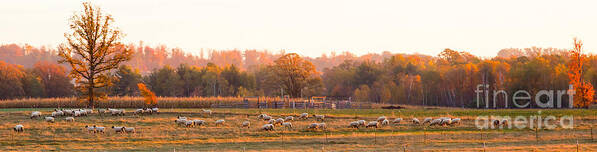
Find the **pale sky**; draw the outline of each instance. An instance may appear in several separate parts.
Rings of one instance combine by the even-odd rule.
[[[419,53],[435,56],[445,48],[470,52],[475,55],[486,57],[495,56],[500,49],[505,48],[546,47],[571,48],[573,36],[585,41],[586,52],[597,53],[597,1],[552,1],[542,0],[482,1],[476,0],[400,1],[394,0],[390,1],[312,0],[287,1],[283,0],[198,0],[194,1],[156,0],[123,1],[109,0],[107,1],[91,1],[116,18],[115,24],[126,33],[124,43],[137,43],[141,41],[152,46],[163,44],[171,48],[178,47],[188,52],[198,53],[201,48],[220,49],[267,49],[274,52],[284,48],[288,52],[295,52],[309,56],[319,56],[324,53],[349,51],[358,55],[388,51],[395,53]],[[77,11],[81,10],[81,0],[50,1],[46,0],[7,1],[2,0],[0,4],[0,44],[14,43],[23,44],[55,46],[65,41],[63,34],[67,31],[68,19]]]

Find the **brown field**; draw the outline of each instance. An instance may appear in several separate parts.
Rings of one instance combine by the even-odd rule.
[[[124,116],[101,116],[96,113],[89,116],[77,117],[75,122],[65,122],[63,117],[59,117],[55,123],[47,123],[40,119],[28,119],[32,110],[40,110],[44,115],[48,115],[51,109],[0,109],[0,151],[45,151],[49,150],[66,151],[263,151],[402,151],[548,151],[590,151],[597,151],[597,140],[591,141],[591,131],[597,135],[597,129],[591,126],[597,123],[597,110],[542,110],[543,115],[573,115],[575,129],[538,130],[537,137],[534,130],[526,129],[505,129],[477,130],[474,124],[474,118],[478,115],[521,115],[526,116],[536,114],[538,109],[512,110],[437,109],[431,110],[416,109],[394,110],[371,109],[363,110],[311,110],[275,109],[212,109],[215,113],[211,115],[200,114],[200,109],[169,109],[163,108],[160,115],[132,115],[133,109],[127,109],[128,113]],[[391,118],[400,117],[409,120],[413,117],[419,118],[447,116],[464,118],[464,123],[454,126],[439,126],[427,127],[420,125],[413,125],[404,121],[400,124],[387,126],[376,129],[368,128],[354,129],[345,127],[351,121],[362,119],[371,121],[382,114]],[[288,129],[277,127],[275,131],[259,131],[259,127],[267,122],[257,120],[258,113],[266,113],[276,118],[288,115],[297,115],[303,112],[314,114],[324,114],[329,117],[325,121],[329,129],[314,131],[305,129],[308,124],[317,121],[313,119],[292,121],[294,128]],[[173,121],[179,115],[208,121],[207,126],[189,128],[176,125]],[[137,128],[137,133],[126,134],[115,133],[110,126],[128,126]],[[83,127],[87,125],[97,125],[107,127],[106,133],[88,133]],[[15,124],[23,124],[26,128],[24,133],[16,133],[11,130]],[[241,121],[250,120],[252,125],[250,129],[240,127]],[[226,119],[226,126],[214,126],[214,120]]]

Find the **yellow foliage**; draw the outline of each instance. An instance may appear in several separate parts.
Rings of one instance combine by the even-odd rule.
[[[139,83],[137,84],[141,94],[144,98],[145,104],[148,105],[157,105],[157,98],[155,94],[150,90],[142,83]]]

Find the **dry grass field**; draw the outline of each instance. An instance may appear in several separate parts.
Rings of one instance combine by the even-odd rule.
[[[47,151],[51,150],[62,151],[363,151],[529,151],[577,151],[597,151],[597,139],[591,141],[591,128],[596,135],[597,128],[590,126],[597,124],[597,109],[569,110],[543,110],[535,109],[513,110],[483,110],[443,108],[427,110],[419,108],[412,109],[392,110],[372,109],[354,110],[350,109],[340,110],[247,109],[210,109],[215,112],[211,115],[201,114],[201,109],[160,109],[161,115],[132,115],[133,109],[127,109],[128,113],[124,116],[114,116],[93,114],[89,116],[77,117],[75,122],[66,122],[63,117],[58,117],[55,123],[49,123],[39,119],[29,119],[30,111],[40,111],[47,116],[52,109],[0,109],[0,151]],[[502,129],[480,130],[476,128],[474,119],[480,115],[492,115],[529,116],[536,115],[540,110],[542,115],[562,116],[567,115],[574,116],[575,129],[538,130],[537,134],[532,129]],[[317,121],[312,119],[291,121],[295,127],[289,130],[279,126],[273,131],[262,131],[258,129],[267,122],[257,119],[257,114],[266,113],[276,118],[289,115],[298,115],[303,112],[326,115],[327,130],[306,130],[307,125]],[[392,118],[400,117],[407,120],[397,125],[390,125],[375,129],[371,128],[346,128],[349,122],[361,119],[372,121],[382,115]],[[420,121],[425,117],[444,117],[442,116],[463,118],[463,124],[452,126],[433,126],[413,125],[407,121],[416,116]],[[202,119],[208,122],[207,126],[191,127],[178,126],[174,122],[177,116],[186,116],[192,119]],[[110,126],[120,126],[135,127],[137,133],[115,133]],[[89,133],[84,129],[85,125],[95,125],[107,127],[105,133]],[[17,133],[11,129],[17,124],[24,124],[25,132]],[[251,121],[251,128],[241,128],[241,122],[247,120]],[[225,126],[215,126],[214,122],[219,119],[226,119]]]

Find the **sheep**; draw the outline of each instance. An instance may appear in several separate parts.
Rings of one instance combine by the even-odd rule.
[[[120,133],[124,132],[124,127],[118,127],[113,126],[111,127],[116,133]]]
[[[321,129],[326,129],[327,128],[325,123],[318,123],[318,128]]]
[[[366,128],[373,127],[378,128],[379,127],[379,123],[376,121],[372,121],[368,123],[366,127]]]
[[[135,128],[131,127],[123,127],[123,130],[127,133],[135,133]]]
[[[433,119],[430,117],[428,117],[423,120],[423,124],[428,123],[430,123]]]
[[[413,118],[412,121],[413,124],[420,124],[420,122],[417,118]]]
[[[299,117],[299,119],[307,119],[309,115],[307,114],[309,113],[302,113]]]
[[[195,126],[200,126],[205,124],[205,121],[201,120],[193,120],[194,127]]]
[[[279,118],[275,120],[275,124],[280,124],[284,123],[285,119],[281,118]]]
[[[283,120],[288,121],[293,121],[294,119],[294,117],[292,116],[288,116]]]
[[[324,121],[325,115],[312,115],[319,121]]]
[[[93,110],[91,109],[85,109],[86,113],[89,114],[93,114]]]
[[[142,109],[136,109],[134,113],[136,115],[143,113],[145,111]]]
[[[460,124],[461,119],[459,118],[456,118],[452,119],[452,121],[450,125],[459,124]]]
[[[442,119],[438,119],[440,118],[436,119],[435,119],[430,122],[429,126],[438,125],[440,125],[442,121]]]
[[[347,126],[350,128],[357,128],[358,130],[360,123],[357,121],[352,121],[354,122],[349,122],[351,123]]]
[[[75,121],[74,117],[66,117],[65,120],[67,121],[74,122]]]
[[[498,120],[493,120],[493,125],[495,126],[499,126],[500,125],[500,121]]]
[[[359,126],[365,127],[366,125],[366,121],[364,120],[359,120],[357,121],[359,124]]]
[[[216,126],[220,125],[224,125],[225,120],[221,119],[219,121],[218,119],[215,123]]]
[[[194,121],[189,120],[185,120],[184,123],[186,127],[193,127],[194,123]]]
[[[187,118],[188,117],[177,116],[177,119],[181,119],[186,120]]]
[[[61,110],[63,111],[65,115],[69,115],[72,116],[73,114],[73,110]]]
[[[93,126],[85,126],[85,128],[86,128],[88,132],[94,132],[95,134],[95,127]]]
[[[98,127],[94,125],[93,127],[95,128],[96,133],[99,132],[104,133],[105,127]]]
[[[267,115],[263,117],[263,120],[267,121],[272,120],[274,119],[270,116],[267,116]]]
[[[260,114],[259,116],[258,114],[258,119],[262,119],[266,116],[268,115],[266,114]]]
[[[186,119],[177,119],[173,121],[175,122],[175,123],[179,125],[184,125],[186,123]]]
[[[293,127],[293,126],[291,122],[285,122],[281,124],[283,126],[287,128],[288,129],[294,128]]]
[[[392,123],[395,124],[399,124],[402,120],[402,118],[395,118]]]
[[[379,122],[381,122],[387,119],[387,117],[385,116],[380,116],[382,117],[378,117],[377,120]]]
[[[159,113],[159,109],[156,107],[151,109],[152,113],[160,114]]]
[[[56,109],[53,110],[55,111],[51,113],[51,116],[54,117],[61,116],[65,114],[61,111]]]
[[[312,123],[306,127],[308,128],[306,129],[316,129],[320,126],[319,125],[318,123]]]
[[[381,125],[389,125],[389,120],[385,119],[381,122]]]
[[[450,118],[442,118],[442,120],[440,124],[440,125],[444,126],[445,125],[450,125],[452,123],[452,119]]]
[[[242,123],[242,127],[244,128],[245,127],[250,128],[250,121],[245,121],[243,122]]]
[[[45,121],[48,122],[52,122],[53,124],[54,121],[54,117],[45,117]]]
[[[144,108],[143,113],[147,113],[151,114],[152,113],[152,109],[148,108]]]
[[[508,119],[502,119],[500,123],[502,125],[508,125]]]
[[[81,116],[81,112],[79,111],[74,111],[73,114],[74,117],[78,117]]]
[[[270,119],[268,122],[268,124],[272,124],[275,125],[276,121],[274,119]]]
[[[212,113],[212,111],[211,110],[201,109],[201,111],[205,114],[211,115]]]
[[[113,114],[113,116],[116,115],[120,115],[124,116],[125,114],[125,110],[123,109],[109,109],[109,110],[112,116]]]
[[[37,111],[35,111],[31,113],[30,119],[41,117],[42,113],[41,115],[41,112]]]
[[[13,128],[14,131],[17,132],[23,132],[24,130],[24,126],[20,124],[19,124],[14,127]]]
[[[106,111],[105,109],[104,109],[98,109],[98,114],[102,115],[107,112]]]
[[[262,130],[266,131],[270,131],[274,130],[274,125],[270,124],[266,124],[262,126],[261,129]]]

